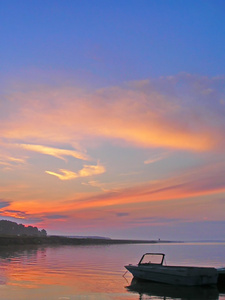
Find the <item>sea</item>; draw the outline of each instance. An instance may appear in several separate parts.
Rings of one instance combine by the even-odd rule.
[[[167,299],[194,300],[217,300],[215,299],[225,300],[225,285],[221,287],[214,286],[210,287],[181,287],[149,282],[139,282],[135,281],[130,273],[125,270],[124,265],[138,263],[142,255],[147,252],[161,252],[166,254],[165,259],[166,265],[183,265],[196,266],[225,267],[225,242],[195,242],[175,243],[170,243],[104,245],[92,246],[34,246],[0,247],[0,300],[11,300],[84,300],[135,300],[146,299],[163,300]]]

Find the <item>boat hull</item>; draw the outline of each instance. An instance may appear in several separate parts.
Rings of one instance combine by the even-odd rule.
[[[128,265],[124,267],[136,278],[157,282],[176,285],[193,286],[212,285],[217,284],[217,280],[218,274],[217,270],[214,268],[190,267],[174,266],[166,266],[160,265],[155,266],[147,265],[149,266],[141,265]]]
[[[218,273],[218,285],[224,286],[225,284],[225,268],[219,268],[217,269]]]

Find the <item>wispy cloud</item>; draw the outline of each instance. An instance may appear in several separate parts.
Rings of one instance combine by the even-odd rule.
[[[168,157],[169,154],[168,153],[164,153],[162,154],[156,154],[154,155],[150,158],[144,161],[144,164],[149,164],[154,163],[158,161],[160,161]]]
[[[78,174],[79,174],[79,177],[85,177],[89,176],[102,174],[106,171],[104,166],[99,164],[97,165],[84,165],[83,169],[80,170]]]
[[[23,144],[18,145],[26,150],[38,152],[44,154],[56,157],[60,159],[65,160],[65,156],[70,156],[78,159],[85,160],[90,160],[90,157],[84,153],[72,150],[60,149],[52,147],[49,147],[41,145]]]
[[[3,119],[3,125],[0,130],[1,136],[9,140],[17,139],[35,141],[43,141],[34,146],[29,144],[24,146],[28,149],[62,158],[67,155],[71,155],[81,159],[88,159],[83,153],[58,151],[49,147],[39,146],[45,143],[66,143],[70,144],[74,141],[85,143],[98,139],[120,140],[124,143],[133,145],[137,147],[163,147],[169,149],[181,149],[195,151],[204,151],[220,147],[222,142],[220,136],[224,133],[225,122],[223,116],[225,107],[220,100],[225,96],[221,87],[225,80],[221,78],[203,78],[184,74],[172,77],[166,77],[153,81],[147,81],[140,85],[134,82],[120,87],[106,88],[91,92],[83,91],[73,88],[40,87],[15,91],[8,97],[12,103],[16,103],[7,119]],[[214,92],[205,92],[210,90]]]
[[[68,170],[62,169],[60,169],[61,174],[54,172],[50,171],[46,171],[46,173],[51,175],[55,176],[61,180],[70,180],[75,178],[92,176],[95,175],[103,174],[105,171],[105,167],[101,165],[97,164],[99,165],[84,165],[83,169],[76,173]]]
[[[106,188],[106,184],[104,184],[100,182],[95,180],[91,180],[91,181],[86,182],[88,183],[84,182],[82,184],[84,185],[88,185],[98,188],[103,191],[109,191],[109,188]]]
[[[222,176],[223,168],[225,166],[220,165],[221,169],[210,166],[202,168],[190,170],[189,172],[175,176],[171,178],[161,180],[154,183],[149,182],[123,189],[119,189],[116,191],[109,191],[104,193],[86,197],[82,197],[70,202],[73,207],[73,203],[77,209],[84,209],[97,207],[120,206],[138,203],[147,203],[165,201],[171,201],[177,199],[185,199],[195,197],[202,197],[206,195],[211,195],[225,192],[225,184]]]
[[[177,224],[181,222],[183,223],[184,221],[187,222],[191,222],[191,220],[185,220],[182,218],[175,218],[161,217],[157,216],[159,217],[153,217],[131,218],[133,219],[129,221],[136,224],[155,225],[155,224],[160,225],[167,225],[171,223],[175,223]]]
[[[0,209],[4,208],[9,206],[11,202],[3,199],[0,199]]]
[[[212,201],[211,197],[204,199],[204,196],[215,195],[215,196],[225,192],[225,186],[221,171],[223,170],[224,166],[219,169],[211,165],[203,168],[195,168],[184,174],[161,180],[155,183],[148,182],[115,191],[104,191],[104,193],[92,194],[78,194],[73,200],[61,201],[56,201],[53,207],[51,202],[47,201],[27,202],[26,201],[14,202],[10,205],[10,209],[3,207],[1,214],[5,216],[29,219],[48,219],[47,215],[60,216],[59,220],[64,220],[63,215],[68,216],[68,220],[76,216],[84,226],[87,219],[92,220],[92,216],[96,219],[102,220],[102,224],[109,221],[109,216],[105,217],[109,207],[115,211],[114,216],[124,217],[119,219],[123,222],[129,223],[134,218],[136,224],[165,224],[171,221],[180,222],[179,219],[188,220],[211,219],[223,219],[224,215],[224,201]],[[24,211],[23,207],[29,207],[29,213]],[[111,222],[115,221],[111,215]],[[222,209],[218,211],[218,206]],[[143,222],[137,221],[143,219]]]
[[[11,166],[11,164],[7,162],[0,161],[0,165],[7,166]]]
[[[129,213],[121,212],[116,213],[116,216],[119,217],[125,217],[129,216]]]
[[[19,219],[26,219],[27,215],[25,212],[21,211],[13,210],[8,210],[10,209],[6,210],[5,209],[1,211],[0,210],[0,215],[7,217],[9,217]]]
[[[70,180],[78,177],[79,176],[75,173],[71,171],[63,169],[60,169],[60,171],[62,174],[50,171],[44,171],[48,174],[55,176],[61,180]]]
[[[26,162],[26,160],[22,158],[10,157],[6,157],[7,160],[11,162],[18,163],[18,164],[22,163],[22,164]]]
[[[16,193],[17,193],[21,191],[26,188],[27,188],[27,184],[23,183],[22,184],[18,183],[9,183],[2,185],[1,183],[0,188],[0,192],[3,193],[8,193],[12,191]]]
[[[57,220],[65,220],[69,217],[66,215],[56,214],[52,214],[50,213],[48,214],[43,214],[43,218]]]
[[[153,207],[155,210],[152,221],[166,217],[176,220],[176,215],[191,214],[191,204],[195,205],[195,211],[202,219],[208,217],[208,212],[213,210],[213,201],[206,210],[200,200],[212,196],[222,199],[225,191],[224,178],[225,117],[224,92],[225,78],[210,78],[185,74],[180,74],[175,76],[165,77],[152,80],[137,81],[97,90],[79,89],[67,85],[55,86],[40,85],[24,86],[18,85],[5,95],[1,95],[1,111],[8,112],[1,115],[0,137],[1,151],[0,161],[2,178],[0,189],[2,197],[16,200],[7,207],[2,206],[2,214],[21,217],[25,220],[40,220],[49,219],[49,223],[58,218],[63,221],[63,215],[68,216],[68,222],[79,216],[77,224],[84,228],[86,219],[93,218],[89,225],[94,226],[94,220],[104,223],[106,219],[104,213],[110,209],[116,212],[110,217],[112,222],[117,218],[121,223],[129,220],[135,214],[138,219],[142,215],[153,214]],[[214,202],[217,207],[225,206],[223,200]],[[212,212],[220,217],[223,209]],[[68,182],[54,185],[57,179]],[[164,164],[160,162],[160,168],[154,163],[163,160]],[[6,172],[6,168],[13,168],[13,172]],[[98,182],[95,176],[103,174]],[[44,171],[51,176],[42,177]],[[29,153],[29,164],[25,162]],[[162,215],[157,214],[157,210],[161,212],[164,208]],[[45,157],[45,164],[39,161]],[[74,158],[79,160],[74,165]],[[70,163],[63,167],[65,161]],[[53,160],[46,156],[57,158]],[[105,164],[96,163],[99,160]],[[83,160],[84,167],[80,166]]]
[[[25,158],[21,158],[4,155],[0,155],[0,165],[5,166],[5,169],[9,169],[10,170],[18,166],[23,165],[26,163],[26,159]]]

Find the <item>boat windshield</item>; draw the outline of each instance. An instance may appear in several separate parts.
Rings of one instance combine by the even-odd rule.
[[[139,263],[139,265],[154,264],[158,264],[162,265],[163,264],[164,256],[166,256],[162,253],[147,253],[143,255]]]

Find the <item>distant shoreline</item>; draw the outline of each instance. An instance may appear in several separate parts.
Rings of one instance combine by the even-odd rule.
[[[168,243],[177,242],[175,241],[152,240],[146,240],[124,239],[115,239],[93,238],[73,238],[61,236],[48,236],[44,237],[28,236],[0,236],[0,246],[21,245],[77,245],[102,245],[125,244],[149,244],[164,243]]]

